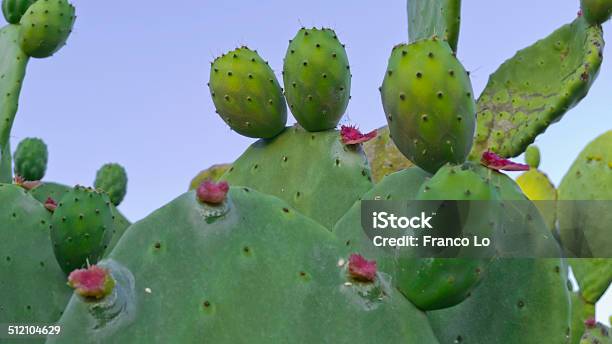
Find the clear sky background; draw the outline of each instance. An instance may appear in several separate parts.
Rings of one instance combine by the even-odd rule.
[[[155,0],[143,1],[108,0],[104,1],[74,0],[78,18],[68,45],[52,58],[31,61],[22,94],[19,112],[14,125],[12,141],[13,147],[24,137],[42,137],[49,144],[50,160],[46,180],[65,183],[91,185],[97,169],[106,162],[119,162],[126,167],[129,177],[128,195],[120,208],[132,220],[140,219],[185,191],[191,178],[199,171],[214,163],[231,162],[253,141],[230,131],[216,114],[206,86],[210,61],[219,54],[245,44],[259,52],[270,64],[281,81],[282,60],[289,41],[301,26],[325,26],[334,28],[347,49],[352,71],[352,100],[342,123],[358,124],[362,129],[369,130],[386,124],[377,88],[381,84],[392,46],[407,40],[407,16],[405,0],[366,1],[362,0],[258,1]],[[504,1],[464,0],[458,57],[470,72],[476,95],[482,91],[490,74],[507,58],[575,18],[579,5],[579,0],[522,0]],[[599,76],[588,97],[536,141],[542,152],[542,167],[557,185],[576,156],[589,141],[612,127],[612,44],[604,49],[606,57]],[[612,294],[609,290],[606,303],[601,306],[600,313],[612,314]],[[612,42],[612,25],[604,25],[606,38]]]

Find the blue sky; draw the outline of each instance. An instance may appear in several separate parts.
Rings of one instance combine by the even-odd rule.
[[[405,0],[369,1],[248,1],[244,0],[222,1],[183,0],[170,2],[161,0],[139,1],[114,0],[96,1],[72,0],[77,8],[77,21],[67,46],[51,59],[31,61],[22,94],[20,108],[14,127],[12,142],[14,148],[21,138],[32,136],[41,137],[49,144],[50,164],[46,179],[71,184],[92,184],[97,169],[106,162],[119,162],[125,166],[130,177],[128,194],[121,208],[131,220],[140,219],[185,191],[191,178],[200,170],[214,163],[233,161],[253,141],[232,132],[216,115],[206,86],[210,61],[217,55],[244,44],[258,50],[279,75],[288,42],[301,26],[326,26],[334,28],[347,49],[353,75],[352,99],[343,122],[356,124],[367,130],[383,125],[385,121],[377,89],[382,80],[392,46],[407,40],[407,20]],[[475,93],[480,94],[490,73],[517,50],[526,47],[574,18],[579,7],[578,1],[540,0],[487,1],[463,0],[462,25],[458,56],[471,74]],[[581,149],[592,139],[612,127],[612,62],[604,61],[599,78],[587,98],[536,140],[543,154],[542,167],[557,184]],[[605,55],[612,56],[612,48],[606,47]],[[609,22],[603,29],[612,30]],[[606,308],[612,310],[612,300]]]

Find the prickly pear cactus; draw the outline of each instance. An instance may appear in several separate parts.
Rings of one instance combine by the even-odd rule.
[[[24,78],[29,57],[23,53],[18,44],[20,26],[16,25],[8,25],[0,30],[0,75],[5,76],[0,79],[0,94],[3,95],[0,104],[0,183],[12,183],[12,162],[10,144],[10,134],[17,110],[18,106],[19,96]]]
[[[67,193],[73,188],[62,184],[51,182],[42,182],[40,185],[30,191],[30,194],[41,203],[45,203],[48,198],[52,198],[53,200],[58,201]]]
[[[570,330],[570,319],[571,309],[564,262],[559,259],[508,259],[498,258],[491,263],[486,277],[467,299],[453,307],[427,313],[438,340],[442,343],[539,344],[545,339],[545,343],[567,343]]]
[[[593,319],[595,316],[595,306],[585,300],[579,292],[572,292],[571,295],[572,321],[569,344],[578,344],[580,340],[586,329],[585,325],[585,321],[589,319]]]
[[[20,20],[23,15],[27,10],[36,0],[2,0],[2,11],[7,22],[11,24],[19,24]]]
[[[603,23],[610,19],[612,15],[612,1],[608,0],[581,0],[581,9],[584,16],[589,23],[593,25],[598,25]]]
[[[54,257],[49,236],[49,229],[51,214],[42,204],[30,196],[25,190],[18,186],[9,184],[0,184],[0,277],[0,322],[5,324],[28,323],[43,323],[50,324],[58,320],[72,292],[65,284],[65,277]],[[2,343],[11,342],[7,339],[2,339]]]
[[[41,139],[35,138],[26,138],[19,143],[14,154],[14,165],[15,174],[20,176],[29,181],[37,181],[42,179],[46,171],[48,159],[48,152],[46,144]]]
[[[539,168],[541,157],[540,151],[538,147],[534,145],[529,145],[526,150],[525,153],[525,160],[528,165],[532,168],[536,169]]]
[[[474,145],[470,155],[471,159],[478,160],[485,151],[490,150],[505,158],[519,155],[551,124],[561,119],[564,114],[585,96],[597,75],[601,64],[604,43],[601,27],[589,26],[583,18],[579,17],[570,24],[563,26],[549,36],[522,50],[503,64],[490,77],[487,85],[478,101],[477,127]]]
[[[360,146],[347,146],[342,143],[339,132],[334,130],[318,132],[309,132],[296,125],[287,129],[273,140],[261,140],[253,144],[233,164],[221,180],[226,180],[231,184],[251,187],[259,191],[281,198],[304,215],[309,216],[330,229],[336,223],[361,195],[368,191],[372,186],[369,165]]]
[[[290,110],[300,125],[309,131],[321,131],[335,128],[346,110],[350,98],[351,76],[348,58],[344,47],[333,30],[324,28],[320,29],[313,28],[309,29],[302,28],[290,42],[284,61],[283,76],[285,93]]]
[[[415,164],[432,174],[439,168],[446,163],[462,163],[470,152],[475,126],[475,104],[470,80],[464,68],[454,55],[447,43],[434,38],[420,41],[407,45],[402,44],[394,47],[381,89],[382,102],[393,141],[404,155]]]
[[[218,114],[233,130],[242,135],[257,138],[272,138],[278,134],[284,129],[287,118],[287,113],[285,100],[282,94],[282,90],[271,68],[258,54],[247,47],[243,46],[227,53],[215,59],[211,66],[209,84],[210,92]]]
[[[73,296],[60,322],[64,336],[49,338],[49,343],[71,343],[77,337],[85,343],[94,343],[102,339],[115,343],[148,343],[151,339],[147,333],[156,333],[154,342],[221,343],[319,342],[322,334],[331,342],[343,342],[348,338],[357,343],[371,343],[380,341],[391,343],[437,343],[425,317],[391,287],[386,274],[378,269],[372,280],[355,280],[352,267],[341,245],[328,230],[297,212],[282,200],[245,188],[230,188],[229,198],[218,205],[199,203],[194,192],[186,193],[133,226],[105,262],[99,264],[108,269],[116,282],[113,293],[100,300]],[[223,262],[219,264],[200,264],[197,269],[190,268],[194,262]],[[228,324],[239,324],[239,330],[226,331]],[[190,319],[177,327],[176,319]],[[279,253],[284,257],[282,264],[278,264]],[[224,209],[221,216],[215,208]],[[376,330],[385,327],[384,333]]]
[[[127,184],[128,180],[126,171],[121,165],[114,163],[104,164],[97,172],[94,183],[94,187],[102,190],[107,193],[113,205],[118,206],[123,200],[127,191]]]
[[[197,188],[202,182],[206,180],[217,181],[231,166],[231,164],[215,164],[204,170],[203,170],[194,177],[190,183],[189,190],[193,190]]]
[[[397,148],[390,137],[390,129],[386,126],[376,130],[378,134],[376,138],[363,144],[363,148],[371,167],[373,181],[376,183],[380,182],[384,177],[390,174],[413,166],[412,162],[405,157]]]
[[[525,152],[525,160],[531,169],[517,177],[516,182],[524,193],[530,200],[534,201],[540,212],[545,219],[548,227],[553,231],[556,227],[556,210],[557,190],[546,174],[538,169],[540,162],[540,152],[536,145],[530,145]]]
[[[19,42],[23,52],[31,57],[40,58],[48,57],[52,55],[64,46],[72,30],[75,19],[75,8],[66,0],[40,0],[31,5],[22,17],[20,21],[20,33]]]
[[[580,292],[584,300],[594,305],[606,291],[612,282],[612,259],[606,258],[575,258],[569,260],[572,270],[580,288]]]
[[[57,208],[54,212],[51,221],[51,238],[55,255],[61,267],[66,274],[87,264],[94,264],[100,259],[107,248],[113,234],[114,216],[107,195],[91,189],[78,186],[64,195],[57,203]]]
[[[461,0],[441,0],[437,1],[423,0],[408,0],[408,26],[410,43],[436,36],[448,42],[453,51],[457,51],[457,45],[459,36],[461,16],[460,18],[461,6]]]

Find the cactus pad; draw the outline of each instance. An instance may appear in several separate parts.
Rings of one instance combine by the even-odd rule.
[[[581,9],[584,16],[589,23],[593,25],[598,25],[603,23],[610,19],[612,15],[612,1],[608,0],[581,0]]]
[[[250,146],[221,179],[226,180],[232,185],[248,186],[265,193],[276,196],[284,200],[303,214],[309,216],[331,229],[336,222],[353,204],[363,194],[371,188],[372,184],[369,165],[360,146],[346,146],[342,144],[339,132],[334,130],[319,132],[308,132],[297,125],[288,129],[272,140],[261,140]]]
[[[5,184],[0,184],[0,277],[0,323],[53,323],[58,320],[71,294],[71,290],[65,285],[65,276],[54,258],[51,242],[49,236],[50,212],[45,209],[42,204],[26,193],[24,189],[15,185]]]
[[[485,89],[478,100],[477,126],[475,142],[470,157],[475,160],[479,159],[483,152],[490,150],[505,158],[520,155],[548,126],[557,121],[586,95],[600,68],[604,42],[601,28],[590,26],[580,17],[573,22],[560,28],[546,38],[520,51],[513,57],[500,66],[498,70],[491,75]]]
[[[392,139],[403,154],[415,164],[428,172],[433,173],[445,163],[462,163],[471,149],[475,124],[475,106],[471,84],[466,71],[445,42],[435,39],[417,41],[409,45],[398,45],[393,48],[381,90],[381,96]]]
[[[409,38],[411,43],[424,39],[428,39],[436,36],[443,39],[449,43],[453,51],[457,51],[457,47],[460,29],[461,0],[439,0],[435,1],[427,0],[408,0],[408,24]]]
[[[378,134],[376,138],[363,144],[363,148],[371,167],[373,181],[376,183],[380,182],[385,176],[390,174],[413,166],[412,162],[405,157],[397,148],[390,136],[390,132],[388,126],[377,129]]]
[[[257,138],[272,138],[281,132],[285,126],[287,118],[287,113],[285,100],[282,94],[282,90],[271,68],[258,54],[247,47],[240,47],[217,58],[211,65],[209,85],[210,93],[218,114],[231,128],[241,135]]]
[[[343,45],[339,41],[335,32],[330,29],[308,29],[302,28],[290,42],[284,61],[283,74],[285,93],[290,109],[300,125],[309,131],[321,131],[335,128],[346,110],[350,98],[351,74],[347,55]]]
[[[131,282],[115,278],[117,296],[93,302],[74,296],[60,321],[64,336],[49,338],[50,343],[67,343],[76,338],[93,343],[103,338],[114,343],[145,343],[151,341],[145,333],[155,333],[157,342],[266,343],[286,342],[305,343],[320,342],[321,337],[330,342],[341,342],[350,337],[354,343],[369,343],[379,341],[387,343],[437,343],[423,313],[417,310],[391,287],[383,271],[376,272],[374,281],[359,282],[351,279],[347,270],[349,257],[329,231],[310,219],[298,213],[276,197],[262,194],[252,189],[232,187],[228,195],[232,207],[226,215],[207,222],[205,206],[196,199],[195,191],[186,193],[133,226],[112,253],[109,260],[98,264],[109,269],[113,277],[129,274]],[[237,324],[238,330],[227,331],[229,324]],[[176,319],[189,319],[180,326],[176,326]],[[118,294],[123,290],[133,290],[132,294]],[[138,315],[130,317],[130,307]],[[127,305],[119,309],[117,302]]]

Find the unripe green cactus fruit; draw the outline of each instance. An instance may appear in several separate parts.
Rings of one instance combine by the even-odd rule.
[[[67,193],[58,201],[58,205],[52,217],[51,224],[51,238],[53,243],[55,255],[66,275],[75,269],[83,267],[86,263],[95,264],[102,256],[112,237],[114,216],[111,209],[110,202],[107,195],[88,188],[77,186],[71,191]]]
[[[536,169],[539,167],[540,163],[540,152],[538,147],[534,145],[529,145],[531,146],[528,146],[525,152],[525,160],[526,162],[531,168]]]
[[[209,84],[210,92],[218,114],[233,130],[242,135],[255,138],[272,138],[278,134],[284,129],[287,118],[287,113],[285,100],[282,94],[282,90],[271,68],[258,54],[247,47],[240,47],[217,58],[211,65]]]
[[[35,138],[26,138],[19,143],[14,154],[15,174],[20,176],[29,181],[37,181],[42,179],[46,171],[48,159],[48,152],[46,144],[41,139]]]
[[[393,48],[381,90],[381,94],[383,105],[393,140],[404,155],[414,163],[431,174],[446,163],[462,163],[470,151],[475,127],[475,103],[471,84],[467,73],[446,42],[435,39],[418,41],[409,45],[402,44]]]
[[[126,171],[121,165],[114,163],[104,164],[97,172],[94,184],[94,188],[100,189],[107,193],[113,205],[118,206],[124,198],[127,191],[127,184],[128,180]]]
[[[19,24],[20,20],[23,15],[27,10],[36,0],[2,0],[2,11],[6,20],[11,24]]]
[[[64,46],[72,30],[75,19],[75,8],[66,0],[39,0],[31,5],[20,21],[21,30],[19,42],[22,49],[27,55],[37,58],[44,58],[52,55]]]
[[[330,29],[308,29],[302,28],[290,42],[284,61],[283,76],[286,98],[292,113],[300,125],[309,131],[320,131],[335,128],[346,110],[350,98],[351,74],[347,55],[343,45],[339,41],[335,32]]]
[[[612,0],[581,0],[581,9],[586,20],[591,24],[596,25],[601,24],[609,20],[612,15]]]

